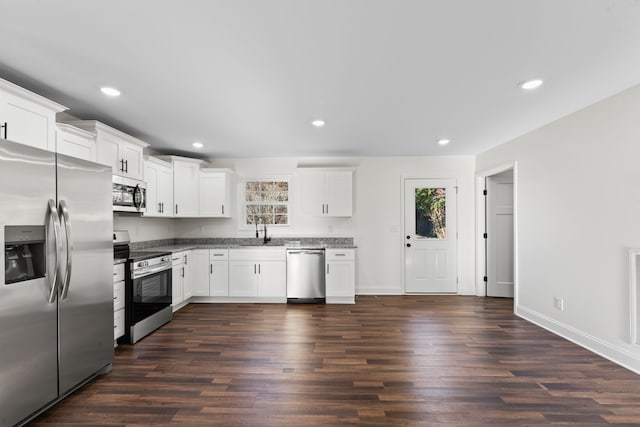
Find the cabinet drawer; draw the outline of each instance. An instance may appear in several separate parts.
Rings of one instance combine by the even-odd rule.
[[[114,295],[113,299],[114,307],[114,311],[124,308],[125,302],[125,281],[122,281],[114,283]]]
[[[175,252],[177,253],[172,253],[171,257],[172,261],[172,266],[180,265],[184,264],[186,252]]]
[[[125,280],[125,263],[121,263],[113,266],[113,282],[119,282]]]
[[[210,261],[220,261],[227,260],[229,256],[229,251],[226,249],[213,249],[215,250],[210,250]]]
[[[124,309],[121,309],[115,312],[114,313],[114,340],[124,335],[124,318],[125,316]]]
[[[325,255],[326,261],[350,261],[354,260],[355,255],[355,251],[350,249],[346,250],[327,249]]]

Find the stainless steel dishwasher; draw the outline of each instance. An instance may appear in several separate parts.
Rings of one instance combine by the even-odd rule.
[[[325,303],[325,253],[324,249],[309,249],[298,248],[287,250],[287,303]]]

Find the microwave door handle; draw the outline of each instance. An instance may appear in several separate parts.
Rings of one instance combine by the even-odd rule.
[[[133,192],[133,204],[136,209],[136,210],[140,210],[140,208],[142,205],[142,190],[141,190],[139,185],[136,185]],[[139,202],[137,201],[137,197],[135,196],[138,196],[139,200]]]
[[[61,215],[64,225],[66,241],[66,260],[67,258],[66,268],[64,276],[62,283],[63,283],[61,299],[66,299],[68,294],[71,275],[72,269],[72,253],[73,249],[71,241],[71,227],[67,205],[65,200],[61,200],[59,204]]]
[[[53,273],[51,276],[51,289],[47,300],[50,304],[55,301],[57,293],[57,285],[59,266],[60,238],[60,221],[58,211],[54,200],[50,199],[48,202],[48,209],[49,219],[53,224],[55,252],[55,265]]]

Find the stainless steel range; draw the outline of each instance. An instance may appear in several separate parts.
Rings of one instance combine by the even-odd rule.
[[[134,344],[152,332],[172,319],[172,264],[170,252],[129,251],[127,257],[125,287],[125,335],[118,342]],[[121,232],[120,246],[128,245],[128,232]],[[116,246],[114,246],[114,253],[117,251]],[[125,252],[120,248],[121,253]]]

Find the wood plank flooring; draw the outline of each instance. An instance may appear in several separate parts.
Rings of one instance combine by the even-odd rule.
[[[610,423],[640,425],[640,380],[639,376],[513,315],[512,300],[454,296],[361,296],[355,305],[204,304],[192,304],[177,312],[173,321],[137,344],[118,346],[112,372],[90,383],[34,421],[33,426],[224,426],[340,426],[344,425],[397,426],[432,425],[598,425]]]

